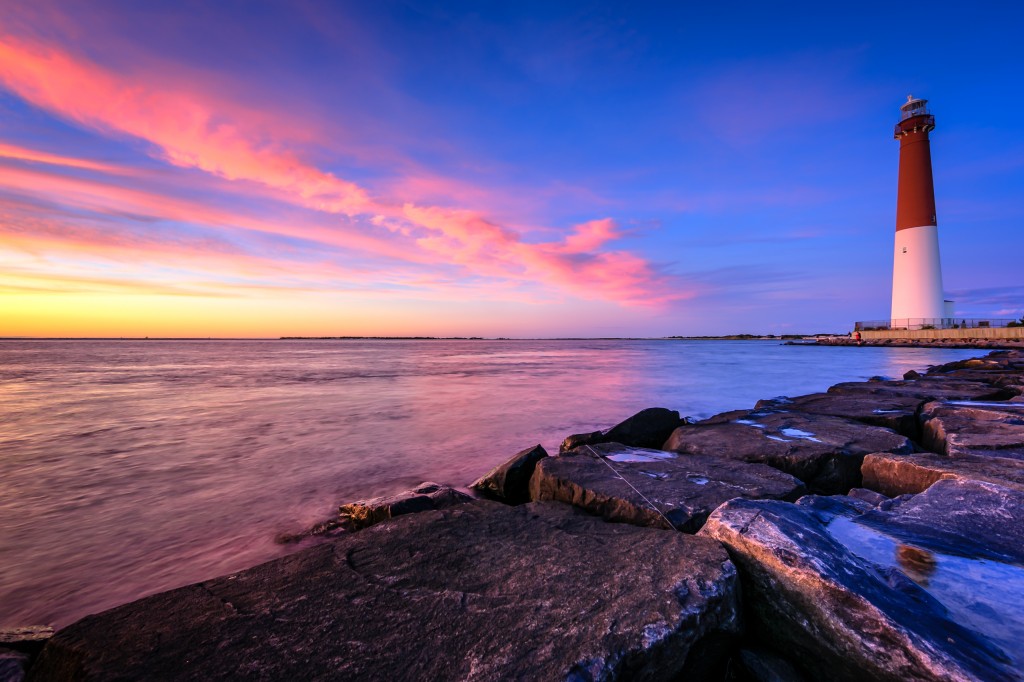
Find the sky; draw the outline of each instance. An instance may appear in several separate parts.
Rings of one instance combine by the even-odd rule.
[[[968,3],[814,3],[349,2],[0,0],[0,336],[103,336],[242,337],[396,335],[515,337],[642,336],[846,332],[854,321],[888,318],[899,145],[891,133],[907,93],[927,99],[936,118],[932,149],[944,282],[958,316],[1024,316],[1024,136],[1021,132],[1024,6],[1014,2]]]

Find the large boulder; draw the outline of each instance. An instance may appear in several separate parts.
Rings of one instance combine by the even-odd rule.
[[[922,428],[922,444],[932,451],[948,455],[983,455],[1024,460],[1024,402],[986,402],[953,401],[927,403],[921,411]]]
[[[710,539],[602,521],[564,504],[505,505],[476,500],[454,508],[404,516],[242,572],[163,593],[81,620],[55,634],[32,671],[34,680],[164,679],[349,680],[415,679],[422,680],[651,680],[702,679],[693,673],[714,662],[700,656],[716,649],[707,643],[738,634],[737,576],[722,545]]]
[[[566,438],[560,446],[560,452],[566,452],[582,445],[594,445],[600,443],[613,442],[636,447],[649,448],[658,448],[677,426],[686,422],[677,411],[660,408],[647,408],[630,417],[622,422],[606,430],[572,435]]]
[[[841,682],[927,680],[1021,680],[1014,663],[999,645],[957,621],[944,604],[893,566],[882,566],[862,557],[867,552],[859,546],[855,553],[832,534],[833,526],[843,529],[842,538],[855,523],[844,516],[810,506],[772,501],[733,500],[712,513],[700,534],[724,543],[741,572],[744,601],[754,636],[779,651],[785,651],[810,679],[827,679]],[[907,563],[928,561],[908,551]],[[858,501],[849,505],[834,505],[853,510],[866,505]]]
[[[345,530],[359,530],[401,515],[451,507],[472,500],[470,496],[448,486],[430,482],[423,482],[414,489],[389,496],[375,498],[344,504],[339,507],[339,523]]]
[[[734,497],[796,500],[805,490],[799,479],[765,465],[701,456],[682,456],[660,450],[635,448],[613,443],[580,447],[568,453],[541,461],[531,482],[531,496],[536,500],[556,500],[569,503],[612,521],[663,528],[669,526],[685,532],[696,532],[715,508]]]
[[[804,482],[812,492],[840,493],[861,485],[860,466],[864,455],[873,452],[912,452],[915,448],[910,440],[889,430],[838,417],[776,410],[724,414],[702,422],[677,428],[663,445],[663,449],[688,454],[766,464],[792,475]]]
[[[960,479],[992,482],[1006,487],[1024,490],[1024,460],[974,455],[960,455],[953,457],[931,453],[918,453],[906,455],[887,453],[875,453],[865,456],[861,469],[864,486],[891,497],[904,494],[916,494],[922,492],[940,479]]]
[[[548,456],[544,448],[539,444],[531,448],[525,449],[472,483],[470,487],[487,497],[512,504],[524,503],[530,500],[529,484],[537,463]]]

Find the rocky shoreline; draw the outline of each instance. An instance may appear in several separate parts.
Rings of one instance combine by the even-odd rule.
[[[318,545],[244,571],[165,592],[82,619],[51,636],[44,628],[0,633],[0,679],[59,680],[159,679],[718,680],[1024,680],[1024,392],[1024,351],[1013,350],[908,373],[904,378],[841,383],[819,394],[761,400],[756,406],[693,422],[663,407],[647,409],[607,430],[568,436],[557,454],[529,447],[471,485],[477,497],[431,482],[396,496],[351,503],[304,535],[325,536]]]

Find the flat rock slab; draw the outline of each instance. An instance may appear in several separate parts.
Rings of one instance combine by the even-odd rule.
[[[790,398],[763,400],[756,404],[755,409],[781,409],[804,413],[843,417],[856,420],[867,424],[891,429],[909,438],[917,440],[920,432],[917,414],[925,401],[913,395],[856,393],[817,393]]]
[[[745,604],[756,635],[790,657],[810,679],[847,681],[962,680],[1020,680],[1020,675],[1009,657],[998,645],[950,616],[945,606],[895,568],[884,568],[850,550],[831,533],[833,523],[843,529],[854,523],[841,515],[832,518],[808,506],[772,501],[733,500],[715,511],[699,534],[723,541],[740,570]]]
[[[698,531],[712,511],[726,501],[738,497],[794,500],[805,492],[803,484],[792,476],[766,465],[702,456],[682,456],[660,450],[633,448],[619,444],[602,444],[582,448],[540,462],[531,482],[531,496],[536,500],[556,500],[569,503],[612,521],[665,528],[667,519],[675,529],[690,533]]]
[[[405,516],[233,575],[166,592],[81,620],[55,634],[32,670],[34,680],[195,680],[228,679],[283,680],[566,680],[671,680],[688,674],[689,652],[703,650],[705,639],[737,634],[737,575],[724,549],[711,539],[603,521],[561,503],[509,506],[478,500],[454,508]]]
[[[932,451],[948,455],[986,455],[1024,460],[1024,402],[947,401],[927,403],[922,410],[922,444]]]
[[[829,388],[827,392],[838,394],[899,395],[916,398],[924,402],[940,400],[1005,400],[1017,394],[1014,390],[991,385],[980,381],[969,381],[937,375],[927,375],[917,379],[907,380],[892,380],[873,382],[848,382],[836,384]]]
[[[935,482],[944,479],[956,479],[992,482],[1010,488],[1024,490],[1024,460],[974,455],[960,455],[953,457],[931,453],[919,453],[904,455],[885,453],[873,453],[865,457],[861,468],[864,487],[891,497],[904,494],[916,494],[928,489]]]
[[[861,485],[860,466],[864,455],[873,452],[912,452],[915,448],[910,440],[889,430],[838,417],[779,411],[755,411],[744,413],[728,413],[704,422],[678,427],[662,448],[682,453],[766,464],[799,478],[813,492],[840,493]]]

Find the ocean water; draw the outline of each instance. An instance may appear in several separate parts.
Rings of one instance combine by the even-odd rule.
[[[963,350],[849,347],[794,347],[771,341],[26,341],[0,340],[0,626],[38,624],[66,625],[79,618],[149,594],[251,566],[302,547],[274,543],[279,534],[297,532],[329,516],[340,502],[400,491],[427,479],[462,487],[519,450],[540,443],[553,450],[565,435],[608,427],[643,408],[661,405],[695,417],[752,406],[759,398],[820,392],[833,383],[879,375],[899,377],[906,371],[983,353]]]

